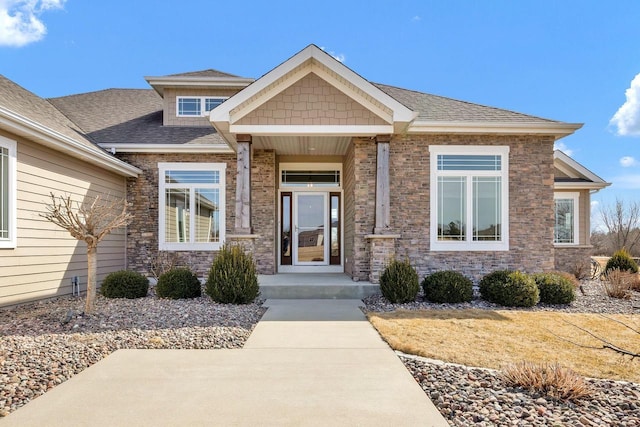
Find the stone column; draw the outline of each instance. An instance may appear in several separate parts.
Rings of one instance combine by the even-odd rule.
[[[390,135],[378,135],[375,140],[377,147],[376,170],[375,216],[375,223],[373,234],[365,236],[369,243],[369,281],[375,284],[379,283],[380,275],[389,261],[395,257],[395,241],[401,236],[398,234],[391,234],[390,193]]]
[[[235,234],[251,234],[251,145],[252,139],[251,135],[237,135],[237,167],[235,207],[235,211],[236,215],[235,220]]]
[[[376,139],[377,148],[376,173],[375,213],[375,223],[374,234],[384,234],[390,230],[390,196],[389,173],[389,157],[390,135],[378,135]]]

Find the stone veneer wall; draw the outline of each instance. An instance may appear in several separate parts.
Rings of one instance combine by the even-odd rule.
[[[352,270],[351,275],[354,280],[369,280],[370,269],[369,265],[370,257],[370,245],[365,237],[373,232],[375,221],[376,162],[377,150],[375,141],[368,138],[354,138],[352,142],[353,148],[353,194],[344,197],[353,196],[353,215],[351,219],[353,223],[353,247],[351,256],[352,260]]]
[[[402,236],[397,242],[396,253],[398,257],[409,256],[421,276],[440,270],[455,269],[476,280],[486,273],[499,269],[520,269],[530,273],[554,269],[553,224],[553,183],[554,179],[553,156],[553,137],[539,136],[407,135],[393,137],[390,146],[391,223],[393,230]],[[429,145],[510,145],[509,162],[509,219],[510,251],[446,252],[430,252],[430,176]]]
[[[122,153],[117,157],[143,170],[143,174],[137,178],[127,179],[127,197],[134,215],[133,222],[127,227],[127,268],[149,275],[151,264],[158,259],[158,162],[209,162],[226,163],[226,234],[233,234],[235,221],[236,161],[236,154],[188,154],[174,153],[164,154]],[[275,270],[274,234],[276,209],[275,200],[275,155],[273,151],[261,151],[255,150],[252,159],[252,186],[253,192],[252,221],[254,233],[259,235],[255,245],[254,257],[256,261],[259,273],[273,274]],[[167,251],[177,256],[178,263],[189,267],[201,277],[207,274],[216,252],[210,251]]]
[[[567,247],[555,246],[555,270],[564,271],[573,274],[577,273],[581,276],[590,274],[591,266],[590,262],[592,253],[592,246],[583,246]]]
[[[355,187],[354,166],[355,146],[352,141],[343,159],[343,204],[344,208],[343,217],[343,231],[344,239],[343,243],[344,259],[344,269],[346,274],[353,277],[353,258],[355,227],[355,215],[354,192]]]

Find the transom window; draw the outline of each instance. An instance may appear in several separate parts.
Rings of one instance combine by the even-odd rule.
[[[16,142],[0,136],[0,248],[16,248],[16,235],[17,231],[16,222]]]
[[[177,96],[177,107],[176,109],[178,117],[199,117],[203,116],[226,100],[226,97],[197,97]]]
[[[578,212],[579,193],[563,192],[554,193],[555,209],[554,243],[561,245],[575,245],[579,243],[578,232],[579,223]]]
[[[281,177],[281,185],[287,187],[340,187],[340,170],[283,170]]]
[[[430,150],[431,160],[431,249],[456,251],[465,250],[508,250],[508,146],[431,146]]]
[[[160,179],[159,192],[159,249],[164,250],[218,250],[224,241],[225,223],[225,175],[226,163],[159,163],[159,175]]]

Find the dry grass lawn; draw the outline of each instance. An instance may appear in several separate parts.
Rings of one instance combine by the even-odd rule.
[[[630,381],[640,383],[640,359],[631,360],[607,349],[585,349],[558,338],[559,336],[584,345],[595,346],[601,345],[598,341],[566,322],[577,325],[616,344],[640,353],[640,335],[619,324],[596,314],[583,314],[551,312],[494,311],[471,309],[467,310],[400,310],[389,313],[368,313],[369,320],[392,348],[407,353],[472,366],[500,369],[508,364],[522,361],[539,362],[557,362],[586,376]],[[640,315],[612,315],[611,317],[623,322],[637,330],[640,330]]]

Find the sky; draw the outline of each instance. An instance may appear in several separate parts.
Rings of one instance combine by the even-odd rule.
[[[439,0],[326,0],[319,2],[272,0],[268,1],[168,0],[0,0],[0,73],[41,97],[53,97],[111,88],[149,88],[143,76],[157,76],[212,68],[245,77],[260,77],[311,43],[317,44],[367,80],[571,123],[585,123],[575,134],[557,141],[558,148],[613,185],[592,196],[592,217],[596,227],[599,207],[613,205],[617,199],[640,203],[640,1],[560,0]]]

